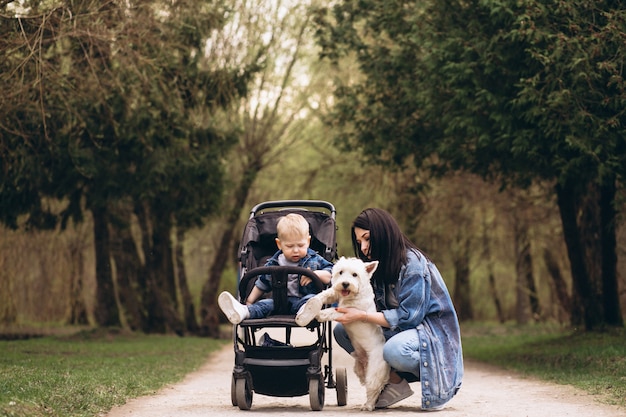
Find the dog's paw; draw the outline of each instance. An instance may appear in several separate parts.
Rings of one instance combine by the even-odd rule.
[[[374,406],[373,404],[364,403],[360,408],[361,411],[373,411],[375,407]]]
[[[296,323],[300,326],[305,326],[311,322],[318,314],[321,310],[323,305],[322,300],[316,297],[313,297],[306,302],[299,310],[295,318]]]
[[[320,322],[332,321],[341,316],[344,313],[338,313],[335,308],[331,307],[332,308],[327,308],[323,309],[317,314],[316,319]]]

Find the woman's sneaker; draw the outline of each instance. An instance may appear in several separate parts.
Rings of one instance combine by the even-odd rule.
[[[440,411],[444,409],[445,407],[445,403],[444,405],[428,408],[426,409],[422,408],[422,411],[428,411],[426,412],[436,411]]]
[[[229,293],[225,291],[220,294],[218,298],[218,304],[225,315],[229,321],[233,324],[238,324],[245,319],[249,317],[249,312],[247,306],[242,304]]]
[[[407,381],[404,379],[397,384],[389,383],[387,384],[379,396],[375,406],[376,409],[386,408],[400,401],[409,397],[414,394],[409,385]]]

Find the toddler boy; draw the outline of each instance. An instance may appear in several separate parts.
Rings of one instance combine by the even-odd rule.
[[[329,284],[331,277],[332,263],[328,261],[309,247],[311,238],[309,231],[309,224],[301,214],[291,213],[280,218],[277,224],[277,233],[276,244],[279,250],[268,260],[265,266],[297,266],[312,270],[324,284]],[[260,299],[264,294],[272,290],[271,275],[260,275],[257,279],[253,288],[246,300],[246,305],[242,304],[228,292],[222,292],[218,298],[218,304],[230,322],[236,324],[248,318],[260,318],[267,317],[274,310],[274,303],[272,299]],[[300,307],[304,304],[319,291],[310,277],[293,274],[289,274],[287,284],[287,297],[291,314],[296,314]]]

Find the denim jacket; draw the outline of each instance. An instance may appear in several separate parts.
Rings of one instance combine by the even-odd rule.
[[[390,330],[396,333],[413,328],[417,329],[420,346],[420,377],[422,392],[422,409],[428,409],[445,404],[456,394],[461,386],[464,370],[460,332],[458,319],[447,288],[436,266],[423,255],[409,249],[407,265],[402,266],[397,284],[388,286],[394,296],[385,295],[385,290],[374,284],[377,306],[382,312],[390,325]]]
[[[308,247],[306,256],[300,259],[298,263],[299,267],[310,269],[313,271],[324,270],[331,272],[333,264],[320,255],[315,251]],[[268,292],[272,290],[271,275],[260,275],[254,285],[264,292]],[[299,291],[301,296],[319,293],[319,291],[314,282],[312,282],[305,286],[299,285]],[[266,262],[265,266],[279,266],[278,257],[283,251],[279,250]]]

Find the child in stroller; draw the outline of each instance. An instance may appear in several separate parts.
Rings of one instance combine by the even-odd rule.
[[[300,327],[295,321],[298,304],[306,302],[307,294],[323,291],[330,278],[328,266],[337,259],[335,209],[331,203],[318,200],[284,200],[263,202],[252,208],[239,247],[240,270],[237,299],[224,295],[221,304],[223,310],[228,311],[228,304],[232,304],[239,311],[232,314],[235,362],[231,382],[231,403],[243,410],[250,410],[254,393],[271,396],[286,397],[309,395],[311,409],[317,411],[323,408],[326,388],[336,388],[338,406],[344,406],[347,402],[347,373],[344,367],[337,368],[334,375],[332,363],[332,344],[333,340],[331,323],[313,321],[305,327]],[[308,265],[313,269],[298,266],[281,266],[278,260],[281,252],[290,258],[285,243],[290,240],[289,233],[278,236],[278,222],[291,213],[296,213],[305,219],[308,224],[306,243],[308,255],[312,252],[324,259],[317,264]],[[298,281],[301,296],[289,302],[288,291],[289,276],[295,274],[302,278]],[[266,276],[271,292],[262,295],[268,302],[259,299],[250,293],[258,291],[259,276]],[[251,313],[256,306],[261,306],[270,312]],[[277,339],[270,337],[267,331],[259,338],[256,333],[265,328]],[[257,301],[253,304],[243,305],[247,301]],[[263,290],[269,287],[261,284]],[[292,341],[292,330],[295,336]]]
[[[307,268],[313,271],[324,285],[329,284],[333,264],[310,248],[310,225],[302,215],[297,213],[289,213],[279,219],[276,227],[277,235],[275,242],[279,250],[266,262],[265,266],[290,266]],[[246,305],[243,305],[228,292],[222,292],[218,298],[218,304],[231,323],[238,324],[245,319],[249,318],[254,319],[266,317],[274,311],[274,300],[270,298],[260,299],[263,295],[272,291],[271,274],[258,275],[255,285],[246,299]],[[296,314],[302,305],[320,291],[312,279],[305,275],[289,274],[287,278],[287,299],[290,314]]]

